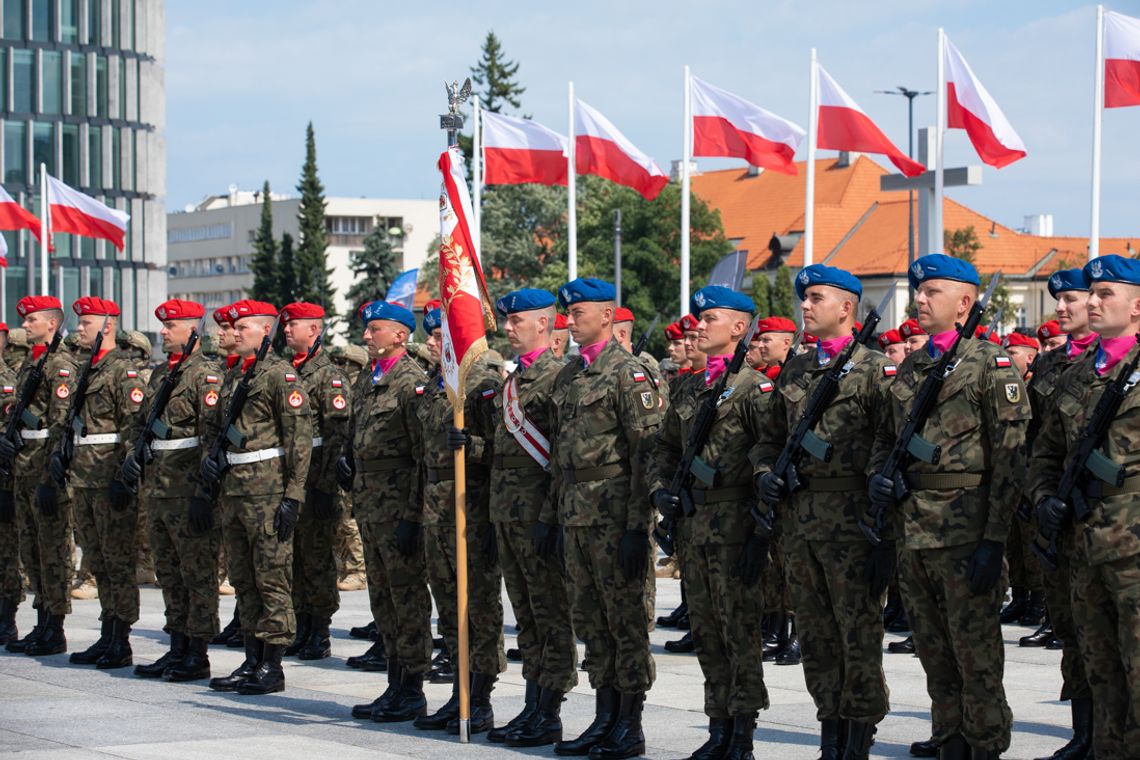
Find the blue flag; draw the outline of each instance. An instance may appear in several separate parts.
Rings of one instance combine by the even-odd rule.
[[[384,300],[388,302],[401,304],[407,309],[412,310],[417,285],[418,269],[412,269],[402,273],[394,280],[386,294]]]

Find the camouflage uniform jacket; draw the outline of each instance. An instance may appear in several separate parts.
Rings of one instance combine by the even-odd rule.
[[[1053,400],[1061,376],[1067,367],[1076,361],[1068,356],[1067,346],[1062,346],[1054,350],[1040,355],[1036,362],[1032,377],[1026,385],[1033,412],[1033,419],[1029,425],[1027,433],[1027,446],[1031,449],[1036,435]]]
[[[1089,473],[1083,481],[1083,492],[1087,495],[1092,514],[1078,529],[1077,556],[1089,563],[1096,565],[1140,554],[1140,500],[1137,495],[1140,485],[1135,474],[1140,468],[1140,393],[1134,387],[1127,394],[1099,449],[1112,462],[1124,467],[1128,476],[1122,489],[1110,487]],[[1095,373],[1095,350],[1090,348],[1077,358],[1061,375],[1057,381],[1054,402],[1047,410],[1031,455],[1029,488],[1034,505],[1042,498],[1054,494],[1062,474],[1075,452],[1075,446],[1107,384],[1115,378],[1138,349],[1134,347],[1127,357],[1102,377]],[[1105,494],[1100,498],[1089,495],[1089,485],[1104,488]]]
[[[356,470],[354,512],[358,519],[368,518],[378,522],[406,519],[418,522],[422,515],[422,479],[419,464],[414,457],[422,431],[416,412],[419,398],[424,393],[428,378],[414,358],[406,353],[384,374],[375,381],[369,367],[361,372],[353,394],[352,444]],[[368,509],[380,509],[381,514],[365,515]]]
[[[351,388],[344,372],[332,362],[323,348],[299,369],[300,380],[309,399],[314,440],[319,439],[321,445],[313,447],[306,488],[328,494],[337,494],[335,465],[342,453],[349,437],[351,420],[350,398]]]
[[[541,507],[550,495],[551,487],[549,469],[543,470],[507,429],[503,416],[504,395],[500,392],[494,398],[493,430],[484,432],[485,436],[493,438],[494,464],[491,477],[490,516],[494,523],[518,522],[529,526],[539,519]],[[552,428],[550,401],[555,379],[565,363],[548,350],[540,354],[529,367],[518,366],[508,379],[517,378],[519,402],[522,409],[535,426],[550,440]]]
[[[228,497],[239,496],[280,495],[301,502],[305,501],[305,487],[311,459],[312,422],[308,401],[303,387],[289,363],[270,352],[258,365],[252,378],[247,399],[234,425],[238,433],[245,437],[244,444],[240,449],[228,440],[223,448],[229,455],[277,449],[283,450],[283,455],[261,461],[230,465],[224,474],[221,483],[221,493]],[[225,410],[242,377],[240,361],[227,377],[222,390],[218,408]],[[217,436],[224,417],[220,414],[209,418],[209,443]]]
[[[768,407],[776,394],[774,384],[746,367],[730,379],[717,405],[716,418],[709,437],[700,453],[701,461],[716,471],[712,483],[702,482],[694,476],[690,490],[694,500],[695,513],[682,519],[680,526],[687,544],[744,543],[751,531],[753,523],[749,513],[756,500],[753,483],[753,467],[754,445],[769,423]],[[675,393],[656,436],[655,454],[651,468],[650,494],[656,489],[668,488],[681,459],[699,409],[713,392],[713,387],[706,385],[702,374],[690,377]]]
[[[805,486],[786,500],[787,513],[780,518],[787,533],[809,541],[864,541],[859,522],[869,507],[865,479],[881,467],[888,451],[875,446],[877,429],[891,428],[891,398],[889,388],[897,369],[884,355],[859,345],[852,355],[853,366],[839,381],[836,395],[813,430],[816,436],[831,444],[832,458],[824,463],[801,449],[798,472]],[[756,472],[768,472],[774,466],[789,436],[799,422],[817,385],[831,368],[831,363],[820,366],[816,352],[791,357],[776,380],[778,391],[770,406],[771,420],[762,429]],[[765,374],[751,370],[752,374],[764,379]]]
[[[557,376],[551,400],[553,426],[551,467],[553,494],[557,494],[557,518],[554,497],[543,507],[543,522],[558,522],[566,526],[583,527],[622,524],[629,530],[648,529],[651,519],[647,470],[652,453],[654,436],[663,416],[664,400],[642,364],[611,339],[587,368],[580,358],[569,362]]]
[[[74,487],[95,488],[109,487],[118,474],[118,466],[130,450],[143,422],[142,411],[146,394],[144,384],[132,361],[116,347],[111,349],[91,366],[87,395],[78,419],[83,426],[84,436],[118,434],[119,442],[82,445],[76,444],[68,475],[69,484]],[[74,435],[73,431],[63,431],[67,434]]]
[[[24,446],[16,456],[13,472],[21,476],[38,477],[47,472],[50,453],[57,447],[63,432],[63,424],[66,418],[71,392],[74,388],[78,372],[75,356],[64,348],[62,344],[47,360],[44,367],[44,379],[27,405],[27,411],[40,420],[40,428],[48,430],[48,438],[24,439]],[[16,385],[18,394],[23,387],[36,362],[29,353],[18,374]],[[5,409],[5,421],[10,411]]]
[[[1024,484],[1025,464],[1023,442],[1031,411],[1021,377],[1009,357],[993,343],[971,339],[962,343],[933,410],[919,435],[942,450],[937,466],[912,458],[905,470],[912,494],[897,507],[901,515],[906,548],[921,549],[959,546],[985,539],[1004,543],[1008,537],[1010,523]],[[889,451],[910,410],[916,393],[936,361],[926,349],[910,353],[898,368],[897,375],[890,387],[892,422],[878,427],[879,443]],[[938,476],[951,475],[956,479],[980,478],[981,486],[938,487]]]
[[[16,385],[17,375],[1,357],[0,360],[0,407],[3,411],[3,418],[5,422],[10,415],[12,406],[16,403],[18,394],[18,386]],[[10,472],[6,475],[0,474],[0,490],[12,490],[12,476]]]

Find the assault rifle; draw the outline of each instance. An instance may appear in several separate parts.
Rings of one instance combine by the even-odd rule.
[[[632,347],[631,354],[637,358],[644,349],[650,338],[653,331],[659,322],[660,316],[656,315],[649,327],[645,330],[638,340],[637,344]]]
[[[17,452],[24,447],[25,443],[21,433],[23,429],[36,430],[41,429],[42,420],[28,411],[28,407],[45,378],[44,368],[49,358],[58,348],[62,340],[62,333],[57,331],[44,354],[35,363],[20,390],[16,403],[11,409],[9,421],[3,435]],[[0,470],[4,476],[10,474],[10,462],[0,463]]]
[[[103,334],[110,316],[105,317],[91,347],[91,352],[78,377],[76,387],[71,393],[70,401],[63,429],[63,434],[56,450],[63,468],[60,473],[51,473],[60,487],[65,486],[66,476],[74,454],[75,438],[85,436],[88,430],[80,418],[89,389],[91,371],[102,347]]]
[[[311,345],[305,357],[300,364],[295,367],[295,371],[299,376],[302,369],[313,357],[323,345],[323,339],[328,327],[327,323],[324,323],[320,332]]]

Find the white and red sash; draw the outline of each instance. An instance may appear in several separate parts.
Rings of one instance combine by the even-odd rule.
[[[526,414],[519,400],[517,376],[511,376],[504,385],[503,413],[505,426],[521,447],[546,471],[549,467],[551,442]]]

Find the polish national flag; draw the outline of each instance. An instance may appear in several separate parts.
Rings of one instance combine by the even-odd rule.
[[[566,185],[568,174],[568,142],[566,137],[531,120],[507,116],[484,110],[482,114],[483,136],[484,180],[485,185],[535,183],[547,185]]]
[[[50,203],[50,231],[68,233],[86,237],[109,240],[120,252],[124,247],[126,228],[130,217],[127,213],[110,207],[74,189],[48,175],[47,180]]]
[[[639,150],[604,116],[581,100],[576,100],[575,111],[575,132],[576,170],[578,174],[593,174],[634,189],[648,200],[653,200],[669,180],[653,160]]]
[[[24,209],[8,194],[6,190],[0,187],[0,230],[15,230],[26,229],[31,231],[38,240],[41,234],[41,220]]]
[[[1104,108],[1124,107],[1140,105],[1140,19],[1107,10],[1104,14],[1104,47],[1105,63]]]
[[[949,39],[944,39],[944,57],[947,91],[947,128],[965,129],[982,162],[997,168],[1002,168],[1026,156],[1026,147],[992,97],[975,75],[962,55]]]
[[[926,170],[923,165],[909,158],[897,148],[871,120],[859,106],[830,76],[822,66],[817,66],[819,78],[819,102],[817,148],[883,154],[907,177],[918,176]]]
[[[745,159],[751,165],[791,175],[798,174],[793,158],[796,150],[807,133],[799,126],[727,91],[692,76],[691,87],[693,122],[693,155],[709,157],[733,157]]]
[[[8,250],[7,243],[4,237],[0,234],[0,268],[8,268],[8,261],[7,256]]]

